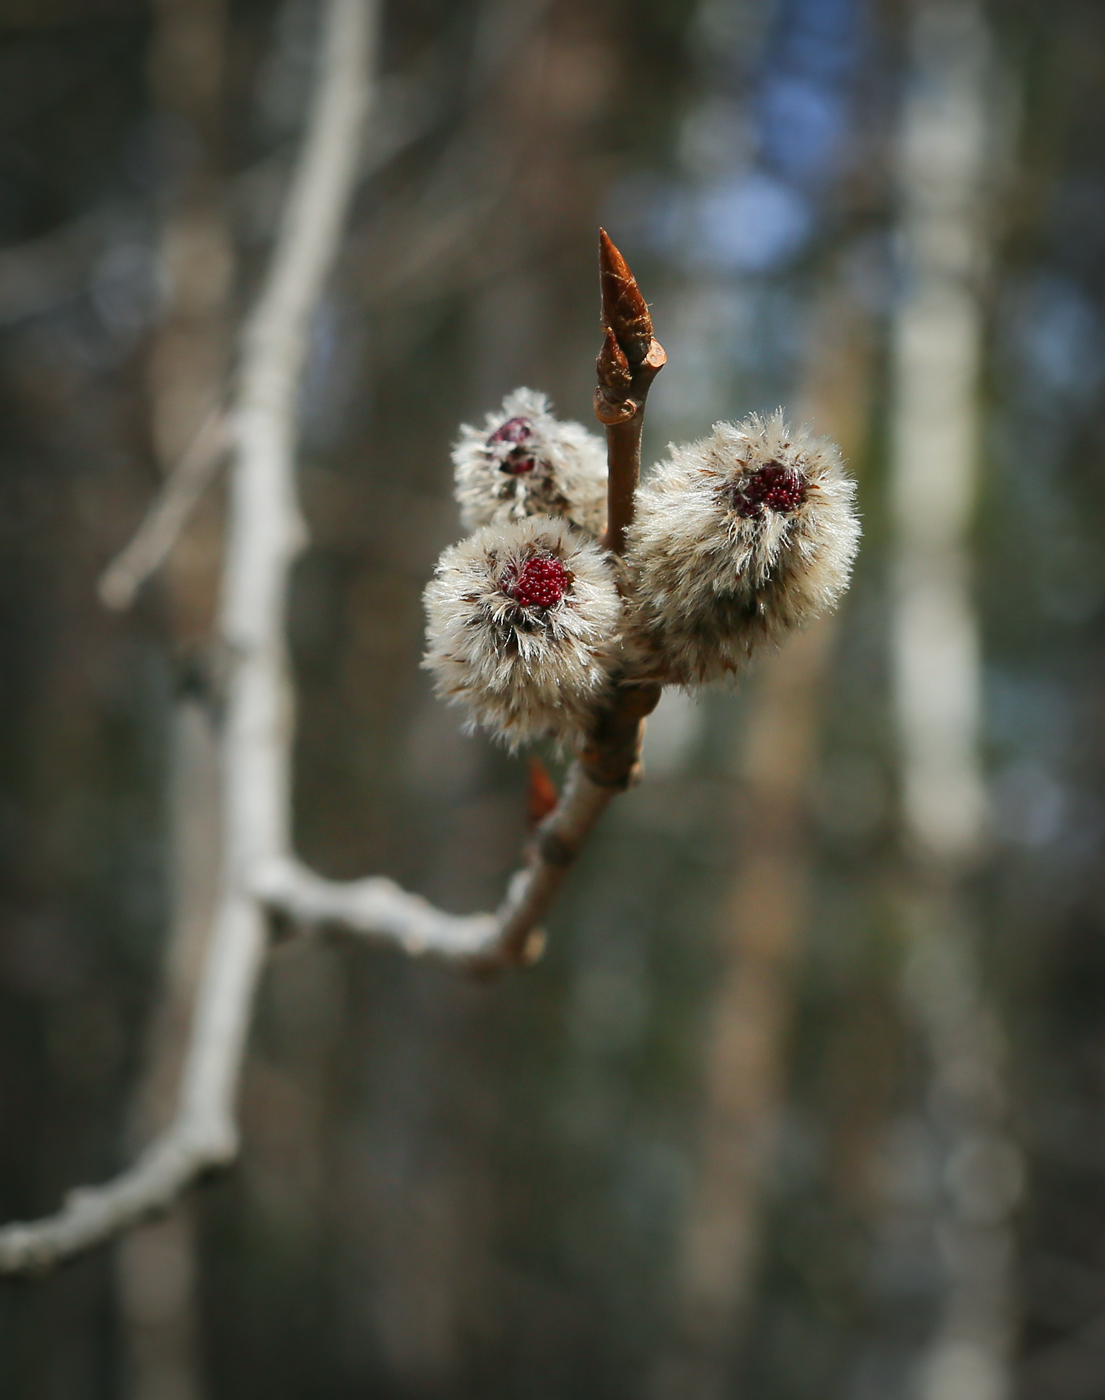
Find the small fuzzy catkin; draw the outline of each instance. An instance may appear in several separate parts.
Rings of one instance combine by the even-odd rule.
[[[622,604],[609,562],[599,548],[562,520],[532,516],[518,521],[489,525],[444,552],[424,596],[428,619],[425,667],[433,673],[438,694],[469,707],[472,726],[480,725],[511,747],[549,735],[562,743],[573,743],[585,732],[596,704],[605,691],[621,624]]]
[[[606,444],[577,423],[558,420],[549,410],[545,395],[521,387],[506,397],[499,412],[488,414],[482,429],[465,424],[451,453],[455,469],[455,491],[465,529],[538,515],[561,517],[596,538],[605,524],[606,496]]]
[[[739,424],[717,422],[710,437],[671,449],[671,456],[639,491],[636,520],[630,534],[627,561],[633,581],[633,610],[630,641],[635,667],[657,679],[688,685],[717,679],[741,666],[758,643],[775,640],[836,605],[847,584],[860,533],[854,507],[855,484],[845,473],[835,444],[788,428],[780,411],[766,419],[753,415]]]

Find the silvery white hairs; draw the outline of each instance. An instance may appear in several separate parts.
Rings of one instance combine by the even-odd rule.
[[[508,395],[497,412],[487,414],[482,429],[463,424],[452,452],[462,523],[467,530],[535,515],[562,517],[596,539],[604,527],[606,508],[606,443],[577,423],[558,420],[549,410],[546,396],[522,387]]]
[[[602,445],[579,426],[554,419],[543,395],[518,388],[480,430],[465,426],[452,454],[463,521],[476,533],[446,551],[426,592],[428,644],[425,662],[441,695],[468,706],[470,721],[513,747],[547,737],[578,748],[617,684],[643,681],[694,686],[738,673],[760,645],[773,643],[835,606],[846,588],[860,537],[852,482],[833,443],[788,427],[781,413],[715,425],[708,438],[676,447],[636,493],[636,516],[621,560],[597,543],[604,516]]]
[[[711,681],[738,670],[760,643],[774,641],[835,606],[847,585],[860,538],[854,507],[855,483],[845,472],[835,444],[789,428],[780,411],[765,419],[752,415],[740,424],[716,423],[709,438],[670,449],[671,456],[638,491],[636,520],[630,532],[626,561],[632,584],[631,628],[634,665],[655,679],[687,685]]]
[[[487,526],[445,551],[424,596],[428,615],[426,667],[434,673],[438,694],[468,706],[471,720],[514,747],[548,735],[564,744],[576,742],[584,735],[613,670],[623,611],[610,560],[596,544],[564,521],[541,515]]]

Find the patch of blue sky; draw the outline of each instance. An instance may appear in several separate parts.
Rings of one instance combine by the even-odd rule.
[[[814,217],[810,202],[792,185],[760,170],[753,170],[702,190],[695,201],[695,230],[702,259],[715,270],[748,273],[768,273],[783,266],[802,250],[812,232]]]
[[[765,80],[756,99],[755,116],[760,135],[760,156],[765,164],[779,174],[802,183],[817,185],[832,179],[839,165],[839,155],[848,124],[848,111],[845,96],[834,88],[805,77],[781,74]]]

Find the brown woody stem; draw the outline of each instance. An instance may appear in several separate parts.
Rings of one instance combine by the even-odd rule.
[[[499,929],[493,944],[470,961],[477,971],[490,972],[508,965],[527,964],[540,955],[544,939],[536,926],[551,905],[571,864],[614,796],[640,777],[640,749],[645,717],[655,708],[662,690],[658,684],[626,681],[616,685],[608,704],[599,712],[585,748],[572,764],[557,805],[538,826],[524,866],[515,876],[498,917]],[[640,469],[641,439],[645,401],[653,379],[666,362],[666,354],[653,336],[650,312],[623,257],[604,231],[600,229],[600,269],[604,339],[597,363],[596,415],[606,428],[608,451],[608,521],[602,544],[617,556],[624,553],[627,532],[633,520]]]
[[[555,899],[568,870],[601,815],[615,794],[615,789],[593,783],[578,760],[570,768],[557,806],[538,827],[526,854],[526,864],[513,877],[506,898],[497,915],[499,930],[492,947],[470,959],[470,966],[478,973],[491,973],[506,966],[531,964],[543,952],[544,936],[537,926]]]

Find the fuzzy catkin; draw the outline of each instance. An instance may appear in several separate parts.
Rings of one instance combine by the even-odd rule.
[[[463,424],[452,452],[455,475],[455,491],[465,529],[538,515],[561,517],[596,538],[604,527],[606,506],[606,452],[604,443],[577,423],[559,420],[550,412],[545,395],[521,387],[506,397],[499,411],[487,415],[482,429]]]
[[[687,685],[715,680],[741,667],[757,644],[773,641],[834,606],[846,588],[860,533],[854,507],[855,484],[845,473],[835,444],[788,428],[780,411],[765,419],[754,415],[738,424],[718,422],[708,438],[671,449],[671,456],[640,489],[626,557],[634,591],[628,644],[635,669],[656,679]]]
[[[610,564],[600,549],[563,520],[533,516],[521,520],[489,525],[444,552],[424,596],[428,620],[425,665],[434,675],[437,693],[469,708],[472,727],[480,725],[511,747],[546,736],[573,744],[585,733],[595,708],[607,688],[622,617],[622,605]]]

